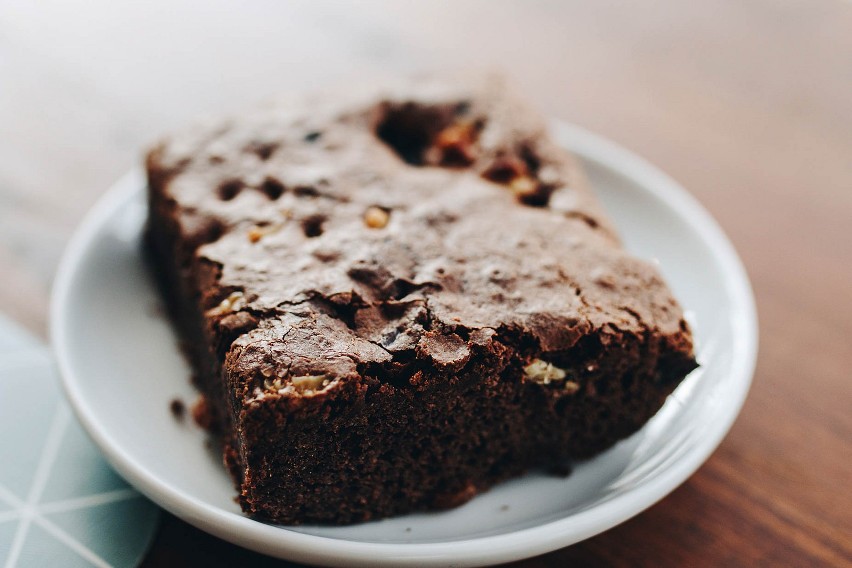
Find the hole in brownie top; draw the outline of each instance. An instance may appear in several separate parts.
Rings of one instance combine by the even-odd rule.
[[[294,188],[293,189],[294,194],[299,197],[317,197],[320,195],[319,191],[316,187],[308,185],[301,185]]]
[[[225,225],[220,219],[210,216],[186,215],[183,220],[183,231],[190,248],[195,249],[203,245],[215,242],[224,234],[226,229]]]
[[[541,165],[541,161],[531,144],[527,143],[523,143],[518,150],[519,157],[525,164],[529,173],[533,175],[537,174]]]
[[[556,186],[551,183],[545,183],[539,174],[542,167],[542,161],[531,144],[525,143],[509,152],[502,152],[483,170],[482,177],[498,184],[503,185],[510,189],[521,203],[537,207],[546,207]]]
[[[233,179],[223,182],[218,189],[218,196],[224,201],[229,201],[235,198],[243,188],[243,182],[240,180]]]
[[[268,160],[279,146],[278,142],[269,142],[253,141],[246,146],[245,151],[257,155],[260,159],[264,161]]]
[[[265,179],[260,188],[263,193],[272,200],[276,200],[284,193],[285,189],[284,185],[279,180],[269,177]]]
[[[408,164],[420,166],[465,167],[472,164],[476,157],[476,140],[485,122],[467,116],[470,104],[421,105],[408,102],[400,104],[385,103],[382,108],[382,116],[376,129],[377,136],[389,146]]]
[[[386,112],[376,130],[378,136],[389,146],[406,162],[413,165],[422,165],[424,152],[439,129],[435,124],[441,124],[447,121],[439,110],[432,108],[419,106],[412,103],[407,103],[400,106],[390,107]]]
[[[485,120],[474,115],[467,101],[435,105],[425,105],[408,102],[395,104],[385,103],[380,108],[382,114],[376,129],[377,136],[397,153],[406,163],[416,166],[436,166],[448,168],[465,168],[474,166],[478,159],[485,157],[485,151],[479,147],[479,136],[485,126]],[[522,204],[537,207],[546,207],[556,186],[543,181],[539,174],[545,164],[534,145],[528,141],[522,141],[513,147],[504,149],[489,157],[490,162],[481,169],[483,178],[508,188]]]
[[[314,238],[322,235],[324,231],[323,224],[326,220],[325,215],[312,215],[302,220],[302,228],[306,237],[310,238]]]

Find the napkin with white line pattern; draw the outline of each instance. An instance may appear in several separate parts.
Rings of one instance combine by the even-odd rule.
[[[62,394],[48,348],[0,314],[0,566],[25,568],[51,566],[75,567],[102,566],[129,567],[139,563],[153,536],[159,516],[158,508],[130,487],[110,468],[74,417]]]

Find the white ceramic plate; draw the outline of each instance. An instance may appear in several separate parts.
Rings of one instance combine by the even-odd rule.
[[[636,156],[592,134],[572,126],[554,124],[556,137],[582,158],[592,182],[632,252],[641,257],[658,259],[664,275],[689,313],[697,336],[700,367],[680,386],[657,415],[641,431],[600,456],[577,466],[571,477],[559,478],[533,474],[503,484],[450,512],[412,515],[348,527],[276,527],[244,517],[233,500],[235,493],[217,454],[207,449],[202,431],[186,422],[180,423],[169,414],[169,402],[177,397],[189,402],[196,398],[188,382],[189,370],[181,355],[140,254],[140,236],[146,213],[144,180],[139,172],[129,174],[107,193],[86,218],[67,249],[57,277],[52,306],[52,341],[69,398],[80,420],[114,467],[143,493],[174,514],[219,537],[264,553],[301,562],[354,566],[401,565],[467,566],[511,561],[550,551],[588,538],[630,518],[662,498],[691,475],[717,447],[738,414],[749,387],[756,357],[757,333],[755,309],[748,279],[729,241],[706,211],[672,180]]]

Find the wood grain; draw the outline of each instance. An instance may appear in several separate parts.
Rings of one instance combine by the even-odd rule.
[[[287,3],[257,0],[237,5],[224,0],[129,3],[6,0],[0,12],[0,309],[39,333],[45,334],[48,290],[62,247],[86,210],[114,179],[138,162],[141,149],[160,134],[199,115],[234,109],[275,93],[307,89],[353,76],[450,67],[493,68],[508,73],[543,111],[600,132],[645,156],[677,179],[704,203],[730,235],[753,279],[761,323],[760,355],[753,390],[732,432],[704,467],[674,493],[638,517],[583,543],[517,564],[521,566],[608,565],[688,566],[705,565],[852,566],[852,347],[852,3],[844,1],[747,0],[614,2],[447,2]],[[212,538],[166,515],[145,566],[284,565]]]

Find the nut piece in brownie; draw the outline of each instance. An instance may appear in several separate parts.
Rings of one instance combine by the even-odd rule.
[[[165,296],[192,361],[244,511],[255,518],[281,523],[351,523],[414,511],[456,506],[497,482],[535,467],[554,467],[599,453],[643,426],[695,364],[691,334],[675,299],[652,264],[627,255],[572,157],[549,138],[543,121],[494,78],[473,81],[420,80],[274,103],[233,119],[196,127],[167,140],[149,153],[150,216],[147,237]]]

